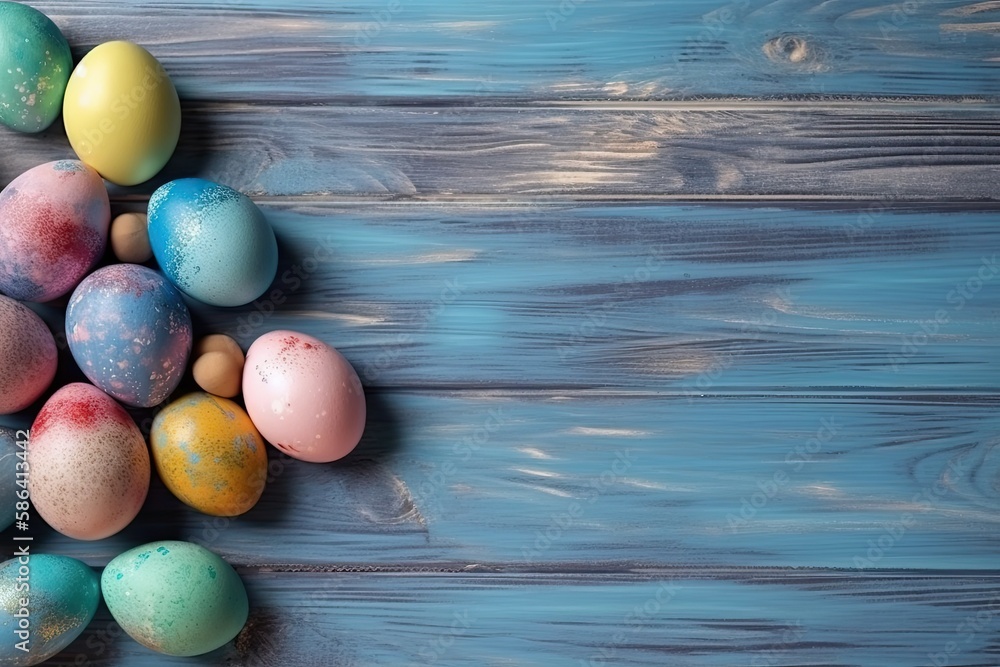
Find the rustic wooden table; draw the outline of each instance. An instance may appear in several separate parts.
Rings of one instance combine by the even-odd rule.
[[[52,665],[231,665],[256,666],[411,665],[968,665],[1000,665],[1000,357],[1000,106],[1000,3],[956,0],[526,0],[290,0],[113,2],[33,1],[65,30],[77,58],[102,40],[129,39],[144,44],[166,65],[184,101],[184,131],[176,158],[153,183],[112,192],[118,210],[141,210],[152,188],[174,177],[201,175],[239,188],[260,203],[279,235],[283,261],[273,296],[238,311],[195,310],[199,332],[231,332],[245,347],[263,331],[291,327],[322,337],[344,352],[362,376],[370,405],[369,428],[355,455],[335,465],[303,464],[272,453],[272,480],[259,506],[238,520],[212,519],[184,508],[156,482],[140,519],[114,538],[88,544],[41,532],[37,548],[76,556],[97,567],[135,543],[166,538],[198,540],[237,566],[251,594],[252,619],[237,641],[210,655],[184,660],[154,655],[122,634],[103,607],[90,629]],[[0,134],[0,184],[41,162],[71,155],[59,127],[40,137]],[[58,326],[58,308],[40,309]]]

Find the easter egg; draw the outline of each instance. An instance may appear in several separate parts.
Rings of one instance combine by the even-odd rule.
[[[61,110],[63,97],[72,67],[72,58],[68,42],[59,29],[48,17],[27,5],[16,2],[0,2],[0,123],[19,131],[33,133],[43,131],[52,124]]]
[[[238,343],[230,337],[222,334],[213,334],[205,337],[196,344],[194,352],[195,360],[192,366],[192,374],[199,387],[208,393],[228,398],[236,397],[240,393],[245,357]]]
[[[235,638],[248,619],[248,599],[243,583],[234,569],[219,556],[196,544],[179,541],[160,541],[137,547],[123,553],[109,562],[102,575],[101,585],[107,607],[116,621],[134,640],[157,652],[174,656],[196,656],[215,650]]]
[[[174,391],[184,375],[192,344],[192,325],[189,312],[179,292],[159,273],[143,266],[131,264],[116,264],[99,269],[85,279],[74,292],[69,302],[66,318],[66,336],[74,359],[90,381],[115,398],[130,406],[151,407],[162,402]]]
[[[346,456],[358,443],[364,431],[366,416],[365,396],[358,376],[348,361],[334,348],[311,336],[290,331],[275,331],[259,337],[248,350],[243,375],[243,392],[248,414],[265,439],[291,457],[310,462],[330,462]]]
[[[52,528],[72,538],[83,540],[97,540],[117,533],[134,519],[146,498],[151,476],[148,451],[141,433],[133,420],[118,403],[92,385],[73,382],[59,390],[43,405],[32,426],[27,448],[30,473],[29,484],[31,501],[35,510]]]
[[[107,242],[110,219],[109,199],[104,183],[98,174],[79,161],[61,160],[34,167],[14,179],[0,194],[0,291],[16,299],[37,302],[52,300],[72,290],[103,255]]]
[[[148,209],[148,232],[154,255],[165,275],[186,294],[207,304],[227,307],[244,305],[261,296],[273,282],[277,271],[278,253],[276,240],[272,228],[252,200],[234,189],[202,179],[188,178],[170,182],[157,189],[151,197]]]
[[[19,445],[27,443],[27,432],[0,426],[0,530],[4,530],[14,522],[16,506],[18,499],[18,481],[27,482],[26,464],[21,460],[22,465],[18,466],[19,459],[18,452],[23,451]]]
[[[147,223],[145,214],[135,213],[125,213],[116,217],[111,223],[110,240],[114,255],[120,262],[129,263],[144,263],[152,258],[152,251],[149,242],[147,230]]]
[[[158,173],[170,159],[179,141],[181,122],[181,107],[175,87],[161,64],[143,47],[127,41],[115,41],[101,44],[89,52],[74,69],[67,84],[63,104],[64,125],[70,144],[80,159],[95,169],[106,179],[119,185],[135,185],[148,180]]]
[[[62,651],[84,632],[96,613],[101,595],[98,575],[86,564],[73,558],[53,554],[31,553],[13,558],[0,564],[0,631],[5,639],[0,644],[0,664],[11,667],[39,665]]]
[[[234,516],[245,513],[255,505],[263,492],[267,475],[267,456],[264,441],[246,413],[239,405],[227,399],[199,392],[187,395],[171,403],[158,414],[154,420],[150,437],[152,456],[158,474],[170,491],[183,502],[201,512],[217,516]]]
[[[53,381],[57,367],[57,349],[51,332],[38,315],[22,304],[8,297],[0,296],[0,414],[9,414],[26,408],[41,396]]]

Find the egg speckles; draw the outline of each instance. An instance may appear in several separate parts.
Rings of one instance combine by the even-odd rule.
[[[171,492],[185,503],[204,513],[220,516],[234,516],[244,513],[254,506],[263,492],[267,475],[267,458],[264,441],[243,409],[231,400],[199,392],[185,396],[170,404],[156,416],[151,433],[152,456],[159,475]]]
[[[32,504],[45,521],[57,531],[76,539],[95,540],[115,534],[131,522],[144,502],[150,481],[150,461],[143,437],[132,419],[119,404],[92,385],[75,382],[59,390],[45,403],[35,420],[28,445],[28,461],[31,474],[29,483]]]
[[[280,450],[292,457],[311,462],[329,462],[342,458],[352,451],[359,441],[364,430],[366,417],[365,396],[358,376],[348,361],[335,349],[314,337],[291,331],[275,331],[262,336],[253,343],[247,353],[243,377],[243,391],[248,413],[263,436]]]
[[[151,407],[165,400],[182,379],[192,346],[192,326],[189,312],[177,290],[159,273],[140,265],[120,264],[102,268],[86,278],[73,293],[66,315],[66,334],[73,357],[89,380],[112,396],[131,406]]]
[[[148,209],[148,233],[154,256],[167,277],[189,296],[211,305],[229,307],[247,304],[262,295],[274,280],[277,271],[278,253],[276,240],[272,229],[260,210],[248,197],[229,187],[201,179],[188,178],[170,182],[159,188],[151,197]]]
[[[39,398],[52,382],[57,368],[57,350],[53,336],[42,320],[32,311],[24,305],[6,297],[0,295],[0,414],[8,414],[22,410]]]
[[[102,256],[106,247],[110,222],[110,207],[107,191],[99,175],[79,161],[63,160],[40,165],[16,177],[0,194],[0,291],[16,299],[39,302],[49,301],[72,290]]]
[[[27,567],[30,571],[26,578],[21,570],[27,565],[22,558],[13,558],[0,564],[0,632],[6,639],[0,643],[0,664],[9,667],[26,667],[40,664],[62,651],[81,635],[95,615],[100,599],[99,579],[96,573],[81,561],[60,555],[32,553]],[[25,616],[17,613],[27,608],[28,634],[28,652],[18,649],[16,644],[24,639],[19,635]],[[28,606],[22,604],[27,598]]]
[[[56,25],[42,13],[24,4],[13,2],[0,2],[0,123],[19,131],[32,133],[44,130],[52,124],[60,112],[63,97],[72,67],[72,58],[69,44]]]
[[[248,616],[248,599],[242,582],[233,568],[217,555],[198,545],[179,541],[160,541],[134,548],[114,558],[105,568],[101,581],[105,601],[113,617],[132,638],[154,651],[175,656],[189,656],[200,655],[219,648],[234,638],[245,624]]]

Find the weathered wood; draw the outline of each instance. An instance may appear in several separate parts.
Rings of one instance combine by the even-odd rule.
[[[362,444],[348,460],[330,465],[307,464],[272,455],[272,480],[257,507],[242,518],[217,520],[187,509],[157,482],[138,520],[117,536],[94,543],[73,541],[37,527],[35,549],[77,556],[97,566],[131,546],[156,539],[190,539],[204,544],[240,565],[307,566],[394,570],[525,572],[550,571],[620,572],[638,568],[680,565],[830,567],[858,572],[877,568],[995,569],[1000,499],[994,483],[1000,464],[1000,415],[996,396],[923,395],[723,396],[696,399],[648,393],[490,391],[370,391],[370,425]]]
[[[815,571],[674,569],[612,576],[550,575],[531,576],[338,574],[243,572],[253,604],[250,623],[236,641],[206,656],[184,659],[155,655],[124,635],[103,609],[82,638],[46,665],[80,667],[195,665],[330,667],[336,665],[522,665],[527,666],[676,665],[686,667],[840,665],[922,666],[926,665],[995,665],[995,636],[1000,610],[1000,585],[995,573],[883,573],[866,577]]]
[[[994,109],[905,105],[821,107],[816,105],[765,106],[756,103],[676,105],[510,108],[439,107],[358,109],[343,107],[296,107],[187,104],[179,152],[161,175],[138,189],[113,188],[116,195],[145,194],[171,178],[201,175],[258,196],[318,195],[384,197],[490,195],[535,197],[566,196],[848,197],[880,201],[936,199],[1000,200],[1000,122]],[[6,184],[20,173],[42,162],[73,156],[59,126],[42,137],[0,131],[0,183]]]
[[[621,387],[644,388],[677,393],[853,390],[859,388],[995,391],[998,373],[1000,279],[995,252],[1000,245],[997,209],[869,204],[760,206],[676,205],[380,205],[275,202],[264,207],[281,240],[283,262],[272,293],[247,307],[227,310],[195,308],[203,331],[227,331],[247,346],[264,330],[297,327],[329,340],[350,357],[369,386]]]
[[[540,99],[671,99],[712,95],[733,96],[844,95],[881,96],[995,96],[1000,94],[996,9],[992,4],[965,0],[917,0],[887,4],[878,0],[633,0],[626,2],[571,0],[514,0],[472,3],[461,0],[299,0],[279,3],[266,0],[171,0],[123,6],[120,2],[33,1],[65,30],[78,57],[94,44],[117,38],[143,41],[162,59],[184,95],[209,100],[271,100],[292,103],[347,101],[355,103],[461,98]]]

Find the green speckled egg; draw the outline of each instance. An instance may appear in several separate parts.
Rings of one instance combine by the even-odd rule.
[[[49,127],[60,113],[64,94],[72,69],[72,58],[68,42],[54,23],[42,13],[26,5],[15,2],[0,2],[0,123],[19,131],[32,133],[39,132]]]
[[[101,581],[105,602],[116,621],[132,638],[154,651],[175,656],[195,656],[215,650],[235,638],[245,624],[248,616],[248,600],[243,583],[233,568],[216,554],[196,544],[180,541],[159,541],[134,548],[114,558],[104,570]]]
[[[38,665],[63,650],[83,632],[93,618],[100,600],[99,580],[97,574],[83,562],[64,556],[45,554],[32,554],[26,557],[14,558],[0,564],[0,637],[0,665],[16,667]]]

